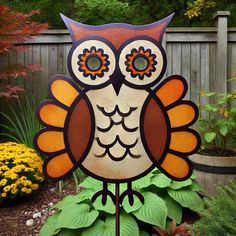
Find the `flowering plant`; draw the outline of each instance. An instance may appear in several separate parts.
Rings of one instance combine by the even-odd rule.
[[[235,156],[236,152],[236,109],[235,105],[236,95],[236,91],[232,91],[228,93],[224,93],[208,92],[202,91],[200,95],[213,101],[212,103],[200,104],[201,116],[199,120],[199,129],[202,140],[202,154],[225,156]],[[229,80],[235,82],[236,78],[234,78]]]
[[[29,148],[23,144],[18,144],[14,142],[7,142],[5,143],[0,143],[0,202],[7,199],[12,199],[18,196],[25,196],[31,193],[39,188],[39,183],[43,181],[44,179],[42,171],[42,166],[43,162],[41,159],[33,149]]]

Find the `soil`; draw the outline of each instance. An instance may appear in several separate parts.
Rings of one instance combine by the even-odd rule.
[[[30,196],[30,197],[22,199],[18,199],[11,202],[7,202],[3,204],[0,204],[0,236],[36,236],[49,215],[53,214],[53,210],[50,210],[51,206],[59,201],[68,195],[75,194],[75,188],[73,184],[68,182],[63,188],[62,193],[57,190],[55,183],[50,183],[46,182],[40,189],[40,190]],[[35,220],[33,226],[26,226],[26,221],[31,219]],[[33,218],[33,214],[41,212],[41,217]]]
[[[236,151],[234,150],[223,149],[219,147],[213,147],[211,148],[205,149],[200,151],[199,153],[203,155],[214,156],[230,157],[232,157],[236,156]]]

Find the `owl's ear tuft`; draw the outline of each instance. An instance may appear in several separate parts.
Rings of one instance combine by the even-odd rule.
[[[171,21],[175,14],[176,13],[173,13],[163,19],[153,24],[153,29],[155,30],[156,28],[156,30],[159,34],[159,40],[161,43],[164,34],[166,30],[166,29]]]
[[[66,26],[70,33],[72,40],[72,41],[76,41],[76,34],[77,36],[76,31],[77,31],[81,28],[80,25],[82,25],[82,24],[75,21],[67,17],[61,13],[60,14],[60,15]]]

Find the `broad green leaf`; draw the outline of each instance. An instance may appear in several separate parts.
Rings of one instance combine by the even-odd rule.
[[[139,190],[145,188],[149,186],[151,181],[151,177],[147,175],[146,176],[137,180],[132,182],[132,187],[135,189]]]
[[[115,234],[115,216],[108,216],[105,222],[98,220],[90,227],[89,228],[84,230],[82,234],[82,236],[90,236],[94,235],[105,236],[114,236]],[[137,223],[134,218],[126,214],[122,213],[120,216],[120,236],[132,236],[139,235],[139,231]]]
[[[228,128],[226,124],[221,124],[219,127],[220,134],[221,133],[224,137],[228,132]]]
[[[110,197],[110,196],[107,197],[107,201],[105,207],[102,203],[102,196],[99,196],[93,204],[94,208],[97,210],[101,210],[106,212],[110,214],[115,214],[115,206],[113,202]]]
[[[171,182],[171,179],[166,176],[165,174],[161,173],[158,174],[152,178],[151,183],[152,184],[158,187],[159,188],[164,188],[169,186]]]
[[[171,197],[181,205],[184,207],[189,208],[196,211],[202,210],[204,206],[203,203],[202,199],[200,197],[197,193],[190,190],[176,190],[168,189],[167,191],[170,197]]]
[[[215,139],[216,135],[216,133],[214,132],[207,132],[204,134],[204,138],[206,142],[210,143]]]
[[[202,191],[202,189],[200,185],[195,181],[193,181],[191,185],[190,187],[189,185],[190,190],[197,192]]]
[[[77,203],[79,203],[85,200],[90,200],[96,192],[96,191],[89,189],[85,189],[83,190],[78,194],[76,199]]]
[[[150,192],[144,192],[143,195],[145,200],[144,205],[143,205],[136,211],[131,213],[133,214],[140,220],[147,223],[164,228],[165,226],[166,219],[167,215],[167,208],[163,199],[159,197],[155,194]]]
[[[67,196],[62,200],[53,206],[53,208],[54,208],[61,209],[59,210],[70,208],[75,206],[73,205],[75,205],[79,202],[78,200],[78,196],[80,195],[71,195]]]
[[[39,236],[52,236],[56,234],[61,230],[57,228],[57,221],[59,214],[60,213],[56,213],[52,215],[53,216],[48,217],[47,221],[44,224],[41,229],[39,233]]]
[[[59,234],[57,235],[60,236],[81,236],[81,230],[73,229],[69,229],[63,228],[65,229],[61,229]]]
[[[143,231],[140,231],[139,234],[139,236],[150,236],[147,232]]]
[[[192,180],[190,178],[184,181],[172,181],[169,187],[172,189],[178,189],[188,186],[192,184]]]
[[[89,228],[84,229],[81,235],[82,236],[88,236],[97,235],[106,236],[104,235],[109,236],[113,236],[114,234],[113,228],[111,229],[107,229],[107,228],[104,221],[100,220],[96,220]]]
[[[82,203],[80,204],[75,204],[73,208],[63,209],[60,214],[57,221],[57,228],[62,228],[77,229],[90,226],[96,219],[98,217],[99,213],[97,210],[90,210],[90,206],[87,204]]]
[[[167,207],[168,213],[168,217],[172,219],[175,219],[178,224],[181,223],[182,217],[182,209],[181,205],[172,198],[169,196],[167,195],[163,198]]]
[[[129,203],[128,197],[127,195],[124,199],[122,206],[123,206],[124,210],[128,213],[135,211],[141,208],[142,204],[140,200],[135,196],[134,197],[134,203],[132,207]]]
[[[88,177],[78,186],[83,187],[89,189],[90,189],[97,191],[95,190],[100,190],[104,187],[103,186],[102,182],[95,179],[91,177]]]

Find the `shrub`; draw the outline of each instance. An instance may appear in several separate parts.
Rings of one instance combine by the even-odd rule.
[[[29,94],[27,96],[25,93],[25,96],[16,98],[16,101],[11,101],[6,104],[7,110],[4,112],[0,112],[0,118],[4,118],[3,124],[0,124],[0,128],[4,129],[0,133],[0,137],[8,138],[8,140],[23,144],[31,148],[34,148],[33,140],[36,132],[42,127],[38,121],[35,116],[36,104],[34,96]]]
[[[4,143],[0,143],[0,203],[4,200],[11,199],[18,197],[22,197],[28,195],[39,188],[39,183],[43,181],[42,166],[43,163],[41,159],[34,150],[22,144],[18,144],[13,142],[8,142]]]
[[[211,199],[205,199],[206,206],[206,210],[205,208],[201,213],[202,216],[200,220],[193,225],[192,230],[194,236],[200,236],[198,235],[207,236],[236,236],[236,227],[235,223],[236,219],[236,203],[235,205],[236,199],[236,186],[235,182],[231,182],[226,186],[222,186],[218,187],[218,193],[216,197]]]
[[[136,235],[145,236],[151,235],[146,232],[152,233],[152,225],[158,226],[162,228],[166,227],[166,223],[172,219],[176,219],[177,223],[182,222],[182,213],[183,207],[197,211],[203,209],[203,204],[202,200],[197,193],[200,189],[196,181],[194,176],[187,180],[182,182],[173,181],[157,170],[155,170],[144,177],[133,182],[133,188],[143,194],[145,202],[143,206],[135,195],[134,200],[134,205],[131,207],[126,196],[121,208],[121,236],[132,236]],[[84,236],[99,235],[107,236],[114,235],[115,227],[115,206],[109,197],[105,206],[102,205],[101,196],[93,203],[91,201],[93,194],[102,189],[102,182],[88,177],[79,185],[85,189],[77,195],[66,197],[54,206],[58,210],[54,215],[50,217],[42,228],[40,234],[41,236],[60,235],[80,235]],[[109,184],[109,190],[115,193],[115,188],[114,184]],[[126,190],[126,184],[120,184],[121,193]]]
[[[37,34],[43,30],[48,28],[48,23],[39,23],[32,21],[32,17],[36,14],[39,14],[39,11],[33,10],[28,13],[15,12],[10,9],[7,5],[0,4],[0,57],[7,56],[11,52],[21,52],[27,50],[27,47],[17,46],[16,45],[24,42],[31,38],[33,34]],[[0,97],[10,98],[14,96],[17,92],[23,90],[21,87],[7,84],[7,80],[10,78],[17,78],[21,76],[28,79],[30,72],[33,72],[41,70],[41,66],[36,64],[25,64],[27,65],[19,64],[12,64],[10,65],[2,66],[0,69]]]

